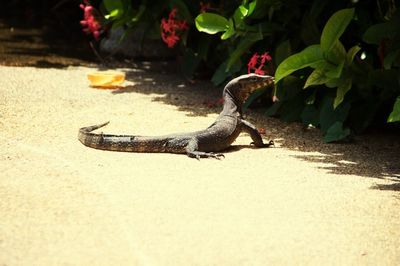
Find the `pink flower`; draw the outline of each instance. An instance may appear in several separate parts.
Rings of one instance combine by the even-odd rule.
[[[265,71],[264,71],[260,69],[262,67],[255,69],[254,73],[260,75],[265,75]]]
[[[175,34],[177,33],[173,32],[169,33],[171,34],[167,34],[162,32],[161,35],[163,40],[167,45],[169,48],[173,48],[180,39],[180,37]]]
[[[254,69],[256,66],[258,62],[258,59],[259,57],[257,53],[255,53],[249,61],[248,64],[248,73],[251,73],[251,69]]]
[[[274,72],[270,63],[272,62],[272,58],[269,54],[268,52],[263,53],[265,54],[259,55],[255,52],[248,63],[248,73],[252,73],[252,70],[254,70],[254,73],[261,75],[265,75],[266,74]],[[266,69],[264,68],[268,68],[268,72]]]
[[[92,34],[95,39],[95,40],[99,40],[101,31],[101,25],[99,21],[97,20],[95,16],[97,12],[95,8],[91,6],[88,0],[84,0],[84,4],[80,4],[80,8],[84,10],[84,19],[79,23],[83,26],[83,31],[87,34]]]
[[[273,74],[274,70],[272,64],[272,57],[268,54],[270,53],[266,52],[260,55],[256,53],[253,54],[253,55],[250,59],[247,65],[248,67],[248,73],[252,73],[253,70],[255,74],[263,75],[272,74]],[[276,91],[275,91],[271,101],[275,102],[279,101],[278,97],[276,95]]]
[[[268,52],[265,52],[265,53],[261,55],[261,60],[262,60],[261,64],[263,64],[267,61],[268,62],[272,61],[272,57],[270,56]]]
[[[173,48],[180,39],[180,37],[182,33],[182,31],[188,30],[188,26],[187,21],[183,20],[180,20],[176,19],[177,13],[177,9],[173,8],[170,13],[168,17],[168,19],[163,18],[162,17],[160,26],[161,30],[161,36],[162,40],[166,43],[169,48]]]

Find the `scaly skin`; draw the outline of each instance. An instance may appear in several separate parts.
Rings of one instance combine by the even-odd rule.
[[[230,81],[225,87],[223,93],[224,104],[223,109],[219,116],[213,124],[206,129],[190,133],[176,134],[154,137],[127,135],[116,135],[91,133],[95,130],[108,124],[108,122],[98,125],[80,128],[78,138],[85,145],[92,148],[105,150],[127,152],[136,152],[159,153],[164,152],[171,153],[186,154],[190,157],[195,158],[208,158],[210,157],[219,159],[225,156],[220,151],[227,149],[235,140],[242,131],[249,133],[253,141],[252,144],[257,147],[268,147],[274,144],[272,140],[264,144],[262,138],[255,126],[242,118],[242,113],[241,106],[251,93],[260,88],[271,85],[274,81],[273,77],[254,74],[246,74],[238,77]]]

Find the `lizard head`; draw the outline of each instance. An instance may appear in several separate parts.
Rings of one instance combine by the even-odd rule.
[[[224,91],[232,96],[236,100],[238,104],[242,105],[250,95],[252,93],[257,90],[261,88],[266,87],[274,83],[274,77],[266,75],[260,75],[252,73],[243,75],[237,77],[232,80],[225,86]]]

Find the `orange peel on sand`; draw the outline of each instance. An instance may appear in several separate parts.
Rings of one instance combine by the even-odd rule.
[[[125,73],[118,71],[94,71],[96,72],[91,72],[87,74],[87,77],[90,82],[91,87],[98,88],[106,89],[110,89],[121,88],[121,84],[125,81]]]

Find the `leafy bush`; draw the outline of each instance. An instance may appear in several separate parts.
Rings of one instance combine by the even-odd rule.
[[[360,133],[373,123],[400,122],[400,11],[396,11],[395,2],[390,0],[342,1],[315,0],[311,2],[272,0],[214,1],[207,3],[185,0],[151,1],[103,0],[102,10],[108,15],[104,16],[113,27],[126,27],[127,33],[134,27],[143,27],[145,31],[143,38],[161,38],[170,47],[179,51],[182,57],[181,69],[183,74],[190,78],[202,67],[215,71],[211,79],[217,85],[223,84],[230,77],[251,69],[275,76],[276,81],[275,98],[280,99],[266,109],[266,115],[278,116],[285,121],[301,121],[305,124],[320,127],[325,134],[324,141],[329,142],[345,139],[355,133]],[[259,68],[253,67],[257,63],[258,54],[262,54],[264,58]],[[274,60],[267,67],[263,67],[268,54]],[[257,97],[264,97],[258,93]]]

